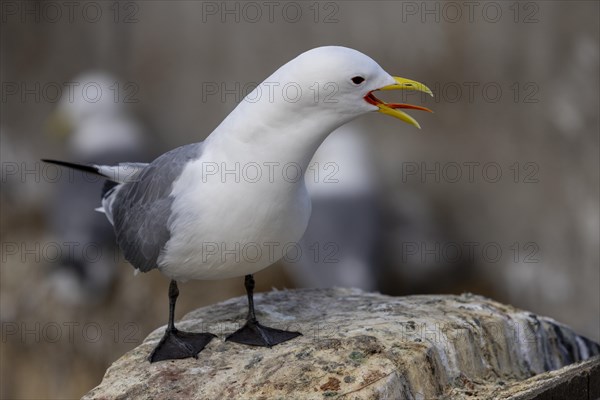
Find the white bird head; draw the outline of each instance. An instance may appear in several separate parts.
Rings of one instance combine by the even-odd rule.
[[[302,109],[313,114],[318,110],[332,111],[350,119],[372,111],[377,111],[394,116],[420,129],[418,122],[400,109],[430,110],[424,107],[396,103],[388,104],[378,99],[372,92],[380,90],[409,90],[425,92],[432,95],[431,90],[421,83],[408,79],[392,76],[380,67],[373,59],[358,51],[348,48],[336,46],[326,46],[312,49],[303,53],[283,66],[263,82],[260,92],[264,96],[265,89],[270,88],[276,101],[290,104],[290,108]],[[251,93],[245,100],[250,100],[258,93]]]
[[[214,142],[224,138],[231,147],[229,139],[254,146],[248,157],[256,157],[260,153],[263,157],[271,159],[294,160],[298,159],[306,165],[318,147],[332,131],[357,117],[372,111],[376,111],[396,117],[418,128],[419,123],[400,109],[430,110],[424,107],[395,103],[386,103],[375,96],[374,92],[380,90],[405,90],[420,91],[432,95],[431,90],[422,83],[390,75],[369,57],[355,50],[337,46],[328,46],[313,49],[301,54],[281,67],[250,92],[210,136],[208,142]]]

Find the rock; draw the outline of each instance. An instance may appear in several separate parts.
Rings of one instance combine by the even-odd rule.
[[[147,357],[162,335],[164,327],[156,330],[139,346],[116,361],[108,370],[101,384],[86,395],[84,399],[119,399],[142,398],[196,399],[325,399],[329,398],[370,399],[493,398],[500,392],[502,398],[511,398],[510,390],[522,396],[527,393],[527,381],[548,374],[560,374],[560,368],[589,359],[600,354],[600,346],[553,320],[470,294],[392,297],[350,289],[273,291],[255,296],[259,320],[265,325],[300,331],[304,336],[269,349],[245,346],[224,341],[224,337],[243,324],[246,312],[246,297],[241,297],[190,312],[177,324],[182,330],[210,331],[218,335],[197,358],[149,364]],[[532,383],[539,388],[546,382],[559,382],[551,376]]]
[[[600,357],[594,357],[587,361],[570,365],[557,370],[544,373],[522,381],[513,383],[509,385],[504,389],[500,388],[492,388],[490,392],[492,398],[499,399],[522,400],[536,399],[537,400],[557,400],[561,399],[578,400],[591,400],[600,398]]]

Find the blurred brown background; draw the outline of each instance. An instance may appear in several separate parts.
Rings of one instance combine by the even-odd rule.
[[[433,99],[408,94],[405,100],[430,107],[436,114],[413,114],[423,126],[421,132],[382,115],[363,116],[352,126],[364,136],[378,183],[376,207],[379,215],[370,262],[376,289],[390,294],[475,292],[559,320],[595,340],[600,340],[599,169],[599,2],[582,1],[470,2],[355,1],[349,2],[226,2],[156,1],[40,2],[2,1],[1,6],[1,114],[2,178],[0,227],[2,237],[0,378],[1,398],[77,398],[97,384],[110,363],[167,321],[167,280],[157,272],[133,276],[132,269],[114,249],[105,249],[97,268],[119,267],[97,287],[93,296],[84,284],[78,297],[68,296],[91,272],[64,272],[60,255],[67,247],[52,223],[61,206],[81,216],[74,199],[92,189],[73,189],[69,198],[60,197],[65,182],[56,182],[52,171],[37,162],[41,158],[76,159],[69,136],[59,136],[52,122],[61,97],[83,72],[98,71],[117,77],[109,91],[113,101],[141,128],[145,149],[136,160],[146,160],[176,146],[204,139],[241,99],[245,85],[260,82],[279,66],[311,47],[334,44],[356,48],[372,57],[391,73],[424,82],[436,93]],[[215,282],[192,282],[182,285],[177,317],[195,308],[243,294],[242,278]],[[259,291],[300,286],[302,272],[279,264],[256,275]],[[105,217],[90,210],[86,217],[101,221]],[[74,252],[81,252],[87,242],[81,239]]]

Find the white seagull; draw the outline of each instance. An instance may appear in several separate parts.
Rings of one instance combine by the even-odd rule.
[[[174,325],[174,309],[178,293],[177,282],[192,279],[208,280],[244,276],[249,305],[247,323],[229,336],[225,340],[256,346],[272,346],[297,337],[300,333],[265,327],[257,321],[253,304],[254,274],[282,258],[291,243],[297,243],[306,229],[311,211],[311,202],[305,186],[304,173],[318,147],[333,130],[363,114],[374,111],[394,116],[416,127],[418,123],[400,108],[431,110],[407,104],[388,104],[378,99],[372,92],[379,90],[415,90],[431,94],[430,89],[418,82],[390,75],[369,57],[353,49],[335,46],[327,46],[309,50],[282,66],[246,96],[221,124],[202,142],[186,145],[167,152],[149,164],[123,163],[116,166],[80,165],[52,160],[46,161],[99,174],[107,179],[101,209],[114,227],[118,243],[128,261],[139,271],[146,272],[156,268],[171,279],[169,290],[169,321],[165,334],[150,356],[150,361],[195,357],[216,335],[178,331]]]

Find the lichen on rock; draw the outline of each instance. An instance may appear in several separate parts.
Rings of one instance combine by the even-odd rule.
[[[182,329],[193,331],[208,330],[218,335],[196,358],[149,364],[147,357],[162,335],[164,328],[156,329],[142,344],[119,359],[109,368],[101,384],[86,395],[85,399],[165,398],[178,399],[297,399],[429,399],[449,396],[453,398],[487,398],[500,389],[538,375],[600,355],[600,346],[551,319],[542,317],[471,294],[393,297],[351,289],[317,289],[277,291],[256,295],[258,318],[266,325],[303,332],[303,336],[271,348],[251,347],[224,341],[224,337],[244,322],[246,307],[245,296],[190,312],[179,323]]]

